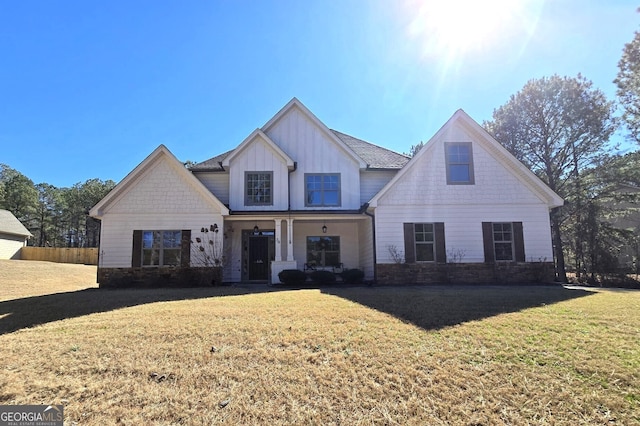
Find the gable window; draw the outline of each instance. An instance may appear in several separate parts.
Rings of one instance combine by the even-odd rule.
[[[444,228],[444,223],[440,222],[434,223],[403,223],[404,233],[405,259],[405,263],[426,262],[431,262],[446,263],[446,257],[445,239]]]
[[[453,185],[458,184],[474,184],[474,174],[473,163],[472,146],[471,142],[463,142],[459,143],[445,143],[446,168],[447,178],[447,184]]]
[[[340,181],[340,174],[305,174],[305,206],[317,207],[332,206],[341,206]]]
[[[245,205],[249,206],[262,205],[273,205],[272,192],[272,182],[273,172],[245,172]]]
[[[326,267],[324,266],[340,267],[340,236],[309,236],[307,239],[307,264],[315,266]]]
[[[521,262],[525,261],[523,229],[522,222],[483,222],[482,225],[484,242],[485,262],[508,262],[512,261]]]

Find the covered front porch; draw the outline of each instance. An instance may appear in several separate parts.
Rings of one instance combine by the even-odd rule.
[[[278,272],[287,269],[332,269],[338,267],[347,269],[356,268],[365,271],[365,279],[372,279],[374,266],[371,218],[363,214],[323,213],[305,213],[280,216],[253,214],[233,214],[225,218],[223,227],[224,247],[224,282],[232,282],[279,283]]]

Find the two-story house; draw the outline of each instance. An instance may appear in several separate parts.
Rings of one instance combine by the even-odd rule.
[[[365,278],[384,284],[454,281],[481,282],[501,280],[529,281],[541,279],[540,270],[552,271],[552,250],[548,209],[562,205],[563,200],[501,146],[461,109],[411,158],[328,128],[295,97],[262,127],[254,131],[234,149],[186,169],[163,145],[154,151],[89,212],[102,221],[100,257],[98,279],[102,286],[142,283],[198,265],[197,244],[193,243],[204,228],[210,229],[211,244],[219,249],[224,282],[278,282],[278,273],[284,269],[332,268],[357,268],[365,271]],[[507,277],[497,274],[501,269],[510,271]]]

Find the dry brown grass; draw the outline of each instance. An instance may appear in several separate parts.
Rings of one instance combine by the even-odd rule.
[[[86,288],[97,287],[96,278],[96,266],[65,264],[40,261],[6,260],[0,260],[0,301],[60,292],[74,291]]]
[[[546,424],[550,425],[635,424],[640,421],[640,346],[640,292],[570,290],[557,287],[360,288],[262,292],[237,287],[220,289],[84,291],[0,302],[0,382],[0,404],[64,403],[66,421],[81,424],[390,424],[443,425]],[[32,309],[35,319],[21,312]]]

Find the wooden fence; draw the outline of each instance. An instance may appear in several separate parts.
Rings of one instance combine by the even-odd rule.
[[[60,263],[68,263],[94,265],[98,265],[98,258],[99,248],[61,248],[39,247],[24,247],[21,249],[20,258],[23,260],[29,260],[48,261]]]

